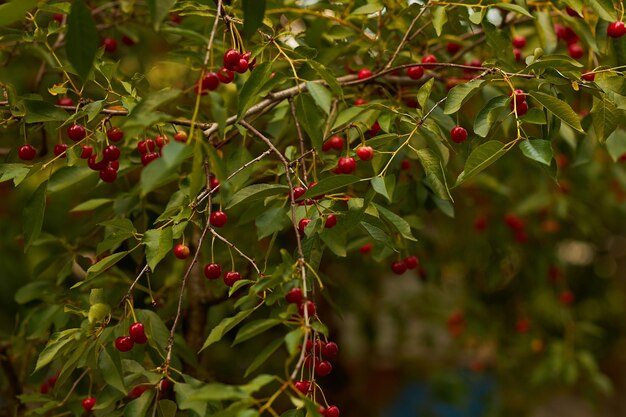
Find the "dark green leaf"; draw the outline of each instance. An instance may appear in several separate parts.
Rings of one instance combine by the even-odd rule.
[[[307,88],[314,100],[318,107],[324,111],[328,115],[330,112],[332,96],[329,90],[321,84],[308,81],[306,84]]]
[[[626,132],[620,129],[613,132],[606,140],[605,145],[609,154],[614,161],[619,161],[620,157],[626,154]]]
[[[74,212],[87,211],[93,210],[103,205],[111,203],[115,200],[107,198],[95,198],[97,199],[92,199],[79,204],[70,210],[70,212]]]
[[[237,114],[239,119],[243,118],[247,110],[254,104],[254,100],[259,99],[258,95],[264,85],[270,78],[272,67],[272,63],[268,61],[269,62],[264,62],[257,66],[246,81],[239,93],[238,98],[238,110]]]
[[[236,386],[227,385],[218,383],[210,383],[202,386],[189,395],[188,401],[211,401],[234,400],[246,398],[250,396],[240,388]]]
[[[548,68],[559,69],[565,71],[573,71],[578,70],[584,66],[578,62],[567,55],[547,55],[549,56],[544,56],[536,60],[531,64],[527,66],[526,71],[535,70],[543,70]]]
[[[483,80],[476,79],[456,86],[449,91],[445,104],[444,111],[445,114],[451,114],[457,112],[465,102],[467,102],[480,88],[485,81]]]
[[[383,178],[379,176],[372,178],[371,183],[374,190],[379,194],[383,196],[390,202],[392,201],[393,193],[395,186],[395,175],[388,175]]]
[[[65,166],[54,172],[49,182],[48,191],[51,193],[55,193],[66,189],[69,187],[74,186],[81,181],[94,176],[93,172],[85,166]]]
[[[68,118],[68,113],[64,110],[58,108],[52,104],[41,100],[35,100],[25,99],[23,101],[26,111],[25,121],[28,123],[35,123],[55,121],[63,121]]]
[[[125,386],[121,371],[121,364],[117,352],[114,352],[113,357],[106,348],[101,351],[99,358],[99,368],[106,383],[126,395],[127,391]]]
[[[523,154],[530,159],[531,159],[545,165],[550,166],[553,157],[553,153],[550,141],[537,139],[535,140],[526,140],[521,142],[519,146]]]
[[[149,344],[162,353],[164,353],[169,337],[169,331],[160,317],[153,311],[149,310],[137,309],[135,311],[138,320],[144,324],[149,343]]]
[[[160,121],[170,119],[168,115],[157,111],[158,108],[177,98],[182,92],[177,89],[165,88],[151,93],[142,99],[137,105],[133,107],[128,116],[124,121],[122,126],[126,134],[130,136],[138,134],[147,128]],[[173,143],[171,143],[163,149],[165,149]]]
[[[176,2],[176,0],[147,0],[147,2],[151,17],[154,28],[158,30],[162,21],[169,13],[172,7]]]
[[[29,247],[39,236],[42,228],[46,204],[46,193],[48,181],[44,181],[37,189],[29,199],[23,210],[23,226],[25,245],[25,252]]]
[[[37,3],[37,0],[12,0],[7,3],[0,5],[0,26],[6,26],[18,21],[21,20],[30,9],[34,8]]]
[[[458,185],[474,176],[486,168],[498,159],[508,151],[504,143],[497,141],[488,141],[473,150],[468,157],[463,171],[458,177],[455,186],[459,186]]]
[[[283,343],[283,339],[279,338],[274,340],[262,349],[258,354],[253,361],[248,367],[245,372],[244,378],[246,377],[260,367]]]
[[[2,182],[10,180],[14,180],[14,185],[17,186],[24,180],[30,171],[30,166],[23,164],[2,164],[0,167],[0,182]]]
[[[311,140],[313,146],[319,151],[321,151],[323,140],[324,129],[323,128],[325,118],[323,114],[318,108],[314,99],[310,94],[299,94],[295,100],[297,117],[302,127]]]
[[[43,350],[39,355],[34,372],[35,372],[53,361],[64,347],[77,339],[81,332],[81,330],[77,328],[70,328],[57,333],[53,334]]]
[[[374,204],[374,205],[382,217],[392,225],[405,239],[413,241],[418,241],[412,234],[410,225],[401,217],[389,210],[378,204]]]
[[[498,96],[491,99],[480,111],[477,115],[474,122],[474,132],[481,137],[486,137],[494,123],[500,114],[500,110],[505,107],[509,99],[507,96]]]
[[[337,81],[335,76],[325,67],[321,64],[317,62],[312,60],[308,60],[307,63],[314,71],[318,73],[327,84],[335,96],[339,97],[343,97],[343,91],[340,85]]]
[[[333,175],[320,180],[316,185],[308,189],[301,199],[303,199],[315,197],[324,194],[326,194],[332,191],[336,191],[344,188],[351,184],[361,181],[361,178],[356,176],[350,175]]]
[[[151,405],[152,405],[155,394],[155,390],[149,390],[143,394],[138,398],[134,399],[124,406],[123,417],[142,417],[146,416]]]
[[[593,105],[591,111],[592,123],[597,140],[602,144],[612,132],[617,128],[619,119],[621,113],[607,97],[606,95],[602,95],[599,97],[593,97]]]
[[[420,108],[424,109],[429,98],[431,93],[435,78],[431,78],[420,87],[417,94],[417,100],[420,106]]]
[[[534,16],[525,8],[513,3],[497,3],[497,4],[493,6],[496,7],[507,10],[516,12],[517,13],[524,15],[528,17],[534,18]]]
[[[433,26],[437,35],[437,36],[441,36],[443,26],[447,21],[446,6],[435,6],[432,12],[433,18],[432,17]]]
[[[177,142],[171,142],[163,148],[162,157],[152,162],[141,171],[140,186],[142,196],[146,195],[150,192],[163,185],[176,179],[176,174],[179,167],[183,162],[193,154],[193,147]]]
[[[255,219],[255,223],[259,240],[281,230],[291,223],[287,213],[288,209],[284,207],[273,207],[264,211]]]
[[[616,8],[612,0],[589,0],[587,2],[596,13],[600,17],[605,20],[612,22],[618,20]],[[580,9],[576,11],[580,13]]]
[[[172,227],[166,227],[162,229],[153,229],[145,232],[142,242],[146,247],[146,259],[150,270],[154,271],[158,263],[169,253],[173,246]]]
[[[242,0],[242,9],[244,17],[244,25],[243,29],[244,37],[248,39],[252,38],[256,31],[261,25],[263,21],[266,5],[266,0]]]
[[[66,51],[68,59],[80,77],[84,80],[86,80],[92,67],[99,45],[99,36],[91,11],[82,0],[73,0],[71,11],[67,19]]]
[[[416,150],[416,153],[425,172],[426,176],[426,182],[436,195],[445,200],[452,200],[446,178],[445,171],[443,164],[434,152],[428,148]]]
[[[241,327],[237,334],[233,343],[235,345],[247,340],[281,323],[282,321],[278,319],[259,319],[247,323]]]
[[[553,96],[537,91],[532,91],[528,93],[550,112],[567,124],[583,134],[584,132],[580,123],[580,118],[567,103]]]
[[[126,256],[130,251],[122,251],[108,256],[102,259],[95,264],[90,267],[87,272],[87,277],[92,278],[100,274],[117,263],[120,260]],[[86,281],[80,281],[71,288],[79,286]]]
[[[229,331],[250,315],[255,309],[251,309],[249,310],[245,310],[238,313],[234,316],[223,319],[220,323],[213,328],[204,343],[200,351],[217,342],[223,337],[223,335]]]
[[[255,184],[244,188],[235,193],[229,201],[225,209],[230,209],[241,203],[245,202],[249,203],[255,201],[263,200],[268,197],[278,195],[289,196],[289,187],[281,184]]]

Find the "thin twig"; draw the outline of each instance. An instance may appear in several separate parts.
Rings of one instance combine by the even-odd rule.
[[[300,147],[300,151],[301,155],[304,155],[306,151],[305,150],[304,136],[299,122],[297,117],[295,104],[292,98],[290,98],[289,101],[290,108],[293,119],[294,120],[297,133],[299,140]],[[304,158],[302,157],[301,162],[304,182],[308,183],[306,163]]]
[[[389,69],[397,57],[401,50],[405,45],[412,30],[415,24],[424,13],[428,7],[424,5],[419,13],[415,17],[412,21],[404,35],[402,40],[398,45],[392,56],[383,68],[384,69]]]
[[[262,275],[261,272],[256,263],[253,259],[241,251],[239,248],[224,237],[219,234],[211,227],[209,230],[213,236],[214,236],[226,244],[231,248],[235,250],[238,254],[247,260],[253,267],[256,270],[257,274]]]
[[[122,299],[119,304],[122,305],[125,301],[126,300],[130,298],[133,290],[139,280],[148,269],[148,264],[146,264],[142,270],[139,273],[129,288],[126,294]]]

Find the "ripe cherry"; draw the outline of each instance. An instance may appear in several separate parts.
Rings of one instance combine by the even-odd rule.
[[[135,387],[129,392],[128,397],[132,399],[135,399],[140,397],[148,388],[148,387],[144,385],[140,385]]]
[[[617,21],[610,23],[607,28],[607,35],[610,37],[617,38],[621,37],[626,34],[626,25],[621,21]]]
[[[118,160],[121,154],[121,152],[119,148],[115,145],[109,145],[104,148],[103,152],[103,156],[104,160],[110,161],[114,161]]]
[[[356,162],[354,158],[350,157],[340,157],[337,166],[340,173],[347,174],[353,173],[356,169]]]
[[[255,56],[252,60],[250,60],[251,56],[251,52],[249,51],[245,53],[241,56],[241,57],[247,61],[249,70],[252,71],[256,65],[257,61]]]
[[[233,69],[237,72],[241,74],[245,73],[248,69],[248,62],[246,59],[242,58],[239,61],[239,62]]]
[[[372,73],[370,69],[366,68],[362,68],[358,73],[358,79],[362,80],[365,79],[370,78],[372,75]]]
[[[340,411],[338,407],[333,405],[328,407],[323,415],[325,417],[339,417],[340,415]]]
[[[521,61],[522,57],[522,52],[520,49],[516,48],[513,49],[513,54],[516,62],[517,62]]]
[[[458,126],[456,126],[451,130],[450,135],[451,139],[453,142],[458,144],[463,142],[467,140],[468,134],[466,129],[462,127]]]
[[[173,251],[176,258],[181,259],[187,259],[190,254],[190,250],[188,246],[183,244],[178,244],[174,247]]]
[[[293,192],[294,200],[296,200],[306,193],[306,189],[304,187],[298,186],[293,188]]]
[[[573,43],[568,46],[568,52],[571,58],[578,59],[584,56],[584,49],[577,43]]]
[[[65,17],[65,14],[58,13],[54,13],[56,14],[53,14],[53,20],[57,21],[59,24],[63,24],[63,21]]]
[[[344,147],[344,139],[339,136],[334,136],[330,138],[328,142],[329,142],[331,148],[337,150],[342,150]]]
[[[84,399],[83,398],[82,405],[83,409],[88,413],[90,413],[95,406],[96,404],[96,398],[92,397],[88,397]]]
[[[335,215],[333,214],[329,214],[326,219],[325,224],[325,228],[331,228],[335,227],[337,223],[337,219]]]
[[[141,161],[144,166],[146,166],[155,160],[159,158],[159,154],[155,152],[150,152],[146,153],[141,156]]]
[[[328,361],[324,360],[324,361],[317,362],[315,365],[315,373],[321,377],[326,376],[330,374],[332,370],[332,364]]]
[[[519,36],[514,36],[512,40],[512,45],[516,48],[522,49],[525,45],[526,46],[527,41],[525,37],[523,36],[517,35]]]
[[[44,383],[43,382],[40,386],[39,391],[41,394],[47,394],[49,392],[49,388],[48,384]]]
[[[301,393],[306,395],[308,392],[311,386],[310,382],[308,381],[303,381],[305,380],[301,381],[296,381],[294,384],[295,388]]]
[[[223,68],[218,71],[218,77],[221,82],[225,84],[227,84],[231,83],[234,79],[234,72],[226,68]]]
[[[316,311],[316,307],[315,303],[309,300],[307,300],[304,302],[299,304],[298,307],[299,315],[304,316],[305,307],[306,305],[306,310],[309,317],[315,315]]]
[[[479,215],[475,218],[474,223],[474,228],[475,230],[480,232],[486,229],[488,225],[488,220],[486,216],[482,215]]]
[[[527,333],[530,328],[530,321],[527,319],[519,319],[516,323],[516,332],[521,334],[526,333]]]
[[[579,18],[582,16],[577,13],[579,12],[577,12],[569,6],[568,7],[567,5],[565,10],[568,15],[572,17],[576,17]]]
[[[305,229],[307,225],[311,222],[311,220],[307,218],[304,218],[300,220],[298,224],[298,229],[300,233],[300,234],[304,234]]]
[[[575,297],[573,293],[569,290],[565,290],[560,293],[559,298],[561,303],[565,305],[571,305],[575,301]]]
[[[223,60],[224,68],[231,70],[233,70],[235,66],[239,65],[240,59],[240,55],[238,51],[234,49],[229,49],[231,50],[227,50],[224,54]]]
[[[72,124],[72,125],[68,127],[67,131],[68,137],[72,140],[76,142],[81,140],[85,138],[86,136],[86,132],[85,128],[81,125],[79,124]]]
[[[119,336],[115,341],[115,348],[121,352],[126,352],[130,351],[133,347],[134,343],[133,339],[129,336]]]
[[[581,75],[582,80],[590,82],[593,82],[595,78],[595,73],[591,72],[588,72]]]
[[[208,90],[212,91],[216,90],[219,86],[220,82],[220,80],[217,73],[213,72],[209,72],[204,75],[204,76],[201,83],[202,87],[202,90]]]
[[[434,64],[438,62],[437,58],[433,55],[431,54],[423,57],[421,61],[424,64]]]
[[[231,271],[225,274],[224,278],[224,282],[227,286],[232,287],[235,283],[236,282],[241,279],[241,275],[239,272]]]
[[[372,159],[374,155],[374,151],[372,147],[368,146],[362,146],[358,148],[357,147],[356,153],[359,158],[364,161],[367,161]]]
[[[367,243],[360,247],[359,251],[363,254],[367,254],[371,252],[373,247],[374,246],[370,243]]]
[[[102,181],[109,183],[110,183],[114,182],[117,178],[117,169],[116,169],[112,166],[107,166],[100,170],[100,174],[99,175]]]
[[[214,227],[223,227],[227,222],[228,218],[225,212],[219,210],[211,213],[209,220],[211,225]]]
[[[338,352],[338,345],[334,342],[328,342],[322,347],[321,352],[323,356],[330,358],[335,357]]]
[[[183,143],[186,143],[188,136],[186,132],[181,130],[180,130],[175,133],[174,138],[175,141]]]
[[[379,133],[381,129],[380,125],[378,121],[375,121],[373,125],[371,127],[369,131],[370,136],[375,136]]]
[[[285,294],[285,299],[288,303],[293,304],[300,304],[303,302],[304,298],[302,289],[298,287],[295,287],[288,291],[286,295]]]
[[[134,322],[136,323],[131,324],[129,328],[129,334],[131,338],[134,343],[143,344],[147,343],[147,337],[145,333],[145,328],[143,324],[139,322]]]
[[[209,186],[211,190],[216,188],[220,187],[220,180],[213,176],[210,176],[209,181]]]
[[[144,154],[154,151],[155,147],[155,142],[151,139],[145,139],[147,140],[142,140],[137,143],[137,148],[139,152],[139,153]]]
[[[107,137],[110,141],[114,142],[118,142],[119,141],[123,138],[124,134],[122,130],[117,127],[113,127],[107,130]]]
[[[169,144],[169,138],[166,136],[168,135],[156,135],[155,139],[154,139],[156,146],[158,146],[161,150],[168,142]]]
[[[459,44],[454,42],[448,42],[446,46],[447,50],[450,55],[453,55],[460,51],[461,47],[463,47]]]
[[[18,148],[18,157],[22,160],[33,160],[36,156],[37,152],[36,150],[32,145],[26,144],[27,145],[23,145]]]
[[[122,35],[121,39],[123,44],[127,46],[132,46],[136,43],[134,39],[126,35]]]
[[[87,164],[89,168],[95,171],[99,171],[104,169],[107,165],[107,161],[103,160],[99,161],[97,161],[98,155],[96,154],[91,154],[87,159]]]
[[[401,162],[401,170],[406,171],[410,169],[411,165],[411,163],[409,159],[403,159]]]
[[[214,263],[209,263],[211,264],[206,264],[204,267],[204,274],[207,279],[217,279],[221,276],[222,270],[220,264]]]
[[[111,38],[104,38],[102,41],[102,45],[104,46],[104,50],[107,52],[112,53],[116,51],[117,47],[117,43],[115,39]]]
[[[520,103],[526,100],[525,93],[523,90],[519,89],[515,89],[514,91],[509,93],[509,96],[514,96],[515,101],[519,104]]]
[[[517,215],[513,213],[507,213],[504,218],[504,220],[508,227],[515,231],[521,230],[525,229],[525,223],[523,219]]]
[[[62,106],[73,106],[74,104],[72,98],[68,97],[62,97],[57,100],[57,105]]]
[[[355,98],[354,104],[357,106],[363,105],[367,103],[367,101],[365,99],[361,98],[357,98],[356,100]]]
[[[417,80],[421,78],[424,74],[424,70],[422,66],[412,66],[407,69],[407,74],[409,78],[413,80]]]
[[[407,267],[403,261],[395,261],[391,264],[391,268],[394,273],[398,275],[401,275],[405,273],[407,269]]]
[[[413,255],[404,259],[404,261],[403,261],[405,265],[408,269],[414,269],[418,266],[419,262],[417,256]]]

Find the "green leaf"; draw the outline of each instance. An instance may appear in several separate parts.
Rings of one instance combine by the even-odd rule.
[[[441,36],[442,30],[444,25],[447,21],[446,6],[436,6],[432,12],[433,17],[432,20],[433,26],[435,30],[437,36]]]
[[[213,401],[236,400],[249,397],[249,395],[240,388],[236,386],[228,385],[217,383],[209,383],[202,386],[194,392],[190,394],[187,400],[190,401]]]
[[[534,16],[526,9],[516,4],[512,3],[498,3],[494,5],[493,6],[493,7],[497,7],[503,9],[516,12],[517,13],[521,14],[534,19]]]
[[[70,210],[70,212],[74,212],[87,211],[93,210],[103,205],[113,202],[115,200],[108,198],[95,198],[97,199],[92,199],[79,204]]]
[[[99,47],[99,36],[91,11],[82,0],[73,0],[71,11],[67,19],[67,26],[66,45],[65,49],[69,61],[82,79],[86,80],[91,70],[97,52]]]
[[[296,115],[302,127],[311,140],[313,146],[319,151],[321,151],[323,140],[324,129],[323,127],[325,118],[322,112],[320,112],[311,94],[300,94],[295,98],[296,110]]]
[[[250,76],[244,84],[241,89],[238,96],[238,110],[237,114],[239,120],[242,119],[248,109],[254,104],[254,100],[258,99],[259,93],[263,87],[263,86],[270,78],[272,67],[271,62],[263,62],[252,71]]]
[[[552,17],[548,11],[540,11],[538,10],[534,12],[536,18],[535,23],[537,33],[542,47],[546,53],[550,54],[554,52],[557,47],[557,39],[554,30],[552,21]]]
[[[170,119],[168,115],[157,111],[158,108],[177,98],[182,92],[177,89],[165,88],[151,93],[142,99],[137,105],[133,107],[129,114],[121,125],[125,132],[128,136],[137,135],[154,124],[160,121],[164,121]],[[171,142],[164,149],[173,144],[175,142]]]
[[[597,15],[603,19],[612,22],[618,20],[617,15],[617,11],[615,6],[612,0],[588,0],[587,2]],[[580,9],[576,11],[580,13]]]
[[[474,132],[481,137],[486,137],[494,123],[500,114],[499,110],[505,107],[510,98],[503,96],[498,96],[491,99],[479,112],[476,116],[474,123]]]
[[[124,406],[123,415],[125,417],[145,417],[152,404],[155,394],[155,390],[150,390],[146,392],[139,397],[131,401]]]
[[[88,313],[88,320],[90,324],[101,323],[110,313],[110,306],[106,304],[102,303],[96,303],[91,305]]]
[[[457,112],[465,102],[467,102],[480,88],[485,81],[476,79],[466,83],[458,85],[451,89],[447,97],[444,109],[444,114],[451,114]]]
[[[367,4],[357,8],[350,13],[353,15],[363,15],[361,14],[367,15],[378,12],[383,9],[384,6],[381,4],[376,0],[369,0]]]
[[[22,220],[25,244],[25,251],[27,251],[31,244],[39,237],[42,228],[46,204],[45,200],[48,181],[45,181],[40,185],[29,199],[24,207]]]
[[[163,400],[159,400],[157,405],[158,417],[175,417],[178,409],[176,402],[169,400],[165,399]]]
[[[6,26],[23,19],[27,12],[33,8],[34,8],[37,3],[37,0],[12,0],[7,3],[0,5],[0,26]]]
[[[621,111],[617,109],[613,103],[608,99],[606,95],[602,95],[599,97],[593,96],[593,105],[591,111],[592,123],[597,140],[602,144],[612,132],[617,128]]]
[[[321,84],[310,81],[306,83],[307,88],[314,100],[318,107],[324,111],[328,115],[330,112],[332,96],[329,90]]]
[[[274,340],[262,349],[245,371],[244,377],[246,377],[260,367],[283,343],[283,339],[278,338]]]
[[[364,221],[360,223],[366,230],[371,237],[375,240],[382,242],[389,243],[389,237],[386,232],[381,229],[378,227],[371,224],[367,222]]]
[[[536,91],[531,91],[529,94],[550,112],[567,124],[579,132],[584,133],[581,125],[579,116],[574,111],[567,103],[550,95]]]
[[[223,319],[220,323],[213,328],[204,343],[200,351],[217,342],[221,340],[224,334],[228,332],[251,314],[255,309],[248,309],[250,310],[245,310],[238,313],[234,316]]]
[[[256,201],[264,200],[265,198],[277,195],[281,195],[288,196],[289,190],[288,186],[280,184],[253,184],[242,189],[235,193],[229,201],[225,209],[230,209],[244,202],[249,203]]]
[[[420,87],[417,94],[417,100],[420,106],[420,108],[424,109],[429,98],[431,93],[435,78],[431,78]]]
[[[302,199],[311,198],[344,188],[351,184],[361,181],[361,178],[353,175],[334,175],[322,179],[315,185],[307,190],[305,194],[300,198]]]
[[[147,0],[147,3],[150,13],[154,29],[158,31],[160,25],[163,20],[169,13],[172,7],[176,2],[176,0]]]
[[[620,129],[618,129],[609,135],[605,143],[607,150],[613,161],[617,162],[621,156],[626,154],[626,132]]]
[[[144,324],[149,344],[162,353],[164,353],[166,348],[169,336],[169,331],[162,320],[155,312],[150,310],[136,309],[135,311],[138,320]]]
[[[27,123],[36,123],[56,121],[65,121],[69,116],[67,112],[57,107],[50,103],[40,100],[25,99],[23,102],[26,110],[25,121]]]
[[[171,251],[173,244],[172,227],[166,227],[162,229],[152,229],[145,232],[142,242],[146,247],[146,260],[151,271],[154,271],[158,263]]]
[[[238,332],[232,345],[238,344],[266,331],[282,322],[280,319],[258,319],[245,324],[241,328]]]
[[[379,194],[383,196],[391,203],[395,186],[395,175],[388,175],[383,178],[377,176],[377,177],[372,178],[371,183],[374,190]]]
[[[114,354],[116,360],[112,357],[107,348],[104,348],[100,353],[98,365],[104,379],[106,383],[126,395],[127,390],[122,377],[120,358],[116,351]]]
[[[291,223],[287,214],[288,210],[286,207],[274,207],[263,211],[255,220],[255,224],[257,228],[257,232],[259,240],[281,230]]]
[[[243,31],[244,37],[248,39],[252,38],[258,28],[262,25],[266,7],[266,0],[242,0],[242,9],[244,17],[244,22]]]
[[[54,172],[49,182],[48,189],[49,193],[55,193],[76,185],[80,182],[90,177],[93,177],[93,172],[87,166],[65,166]]]
[[[412,234],[410,225],[401,217],[389,210],[380,205],[374,203],[374,205],[379,212],[385,220],[389,222],[405,239],[413,241],[418,241]]]
[[[128,251],[122,251],[108,256],[102,259],[95,264],[90,267],[87,271],[87,278],[93,278],[106,270],[114,265],[123,258],[130,252]],[[71,288],[79,286],[86,281],[80,281]]]
[[[23,164],[2,164],[0,167],[0,182],[8,181],[13,180],[15,186],[18,186],[26,177],[30,171],[30,166]]]
[[[452,199],[447,182],[445,171],[442,161],[439,158],[430,148],[421,149],[415,151],[425,172],[426,176],[426,182],[436,195],[442,199],[452,201]]]
[[[530,159],[538,162],[545,165],[550,166],[553,157],[553,153],[550,141],[546,140],[534,139],[536,140],[526,140],[521,142],[519,146],[523,154]]]
[[[567,55],[557,55],[550,55],[544,56],[536,60],[531,64],[526,67],[526,71],[537,70],[543,70],[548,68],[553,69],[558,69],[564,71],[573,71],[578,70],[584,66],[578,62]]]
[[[335,76],[325,67],[321,64],[315,61],[311,60],[307,60],[307,64],[324,80],[331,90],[335,96],[339,97],[343,97],[343,91]]]
[[[193,147],[179,142],[169,142],[163,149],[161,157],[152,162],[142,170],[139,184],[142,196],[143,196],[163,185],[176,179],[176,173],[180,165],[193,154]]]
[[[458,177],[455,186],[456,186],[476,175],[493,163],[508,151],[504,143],[497,141],[488,141],[473,150],[468,157],[463,171]]]
[[[70,343],[74,341],[81,331],[81,329],[75,328],[70,328],[53,334],[43,350],[39,355],[34,372],[35,372],[52,362],[57,356],[62,349]]]

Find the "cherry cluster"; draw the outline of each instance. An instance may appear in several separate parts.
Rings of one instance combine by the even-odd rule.
[[[219,87],[220,83],[229,84],[234,80],[235,72],[242,74],[249,70],[253,70],[256,65],[256,57],[251,59],[251,52],[241,53],[235,49],[230,49],[225,52],[223,58],[223,67],[217,73],[212,71],[204,74],[203,78],[196,83],[195,90],[197,94],[206,95],[210,91],[214,91]]]
[[[141,156],[141,162],[143,166],[147,166],[149,164],[153,161],[157,159],[162,155],[162,151],[165,146],[169,141],[168,135],[156,135],[154,139],[148,138],[141,140],[137,143],[137,149]],[[181,132],[177,132],[177,136],[178,134]],[[186,142],[186,136],[185,139]]]
[[[419,265],[419,260],[417,256],[411,255],[402,260],[392,262],[391,269],[395,274],[400,275],[404,274],[408,270],[416,269]],[[361,247],[361,252],[363,249]]]
[[[133,349],[135,343],[140,344],[144,344],[148,341],[145,331],[144,325],[140,322],[134,322],[129,328],[129,335],[121,336],[117,337],[115,341],[115,348],[121,352],[127,352]]]

